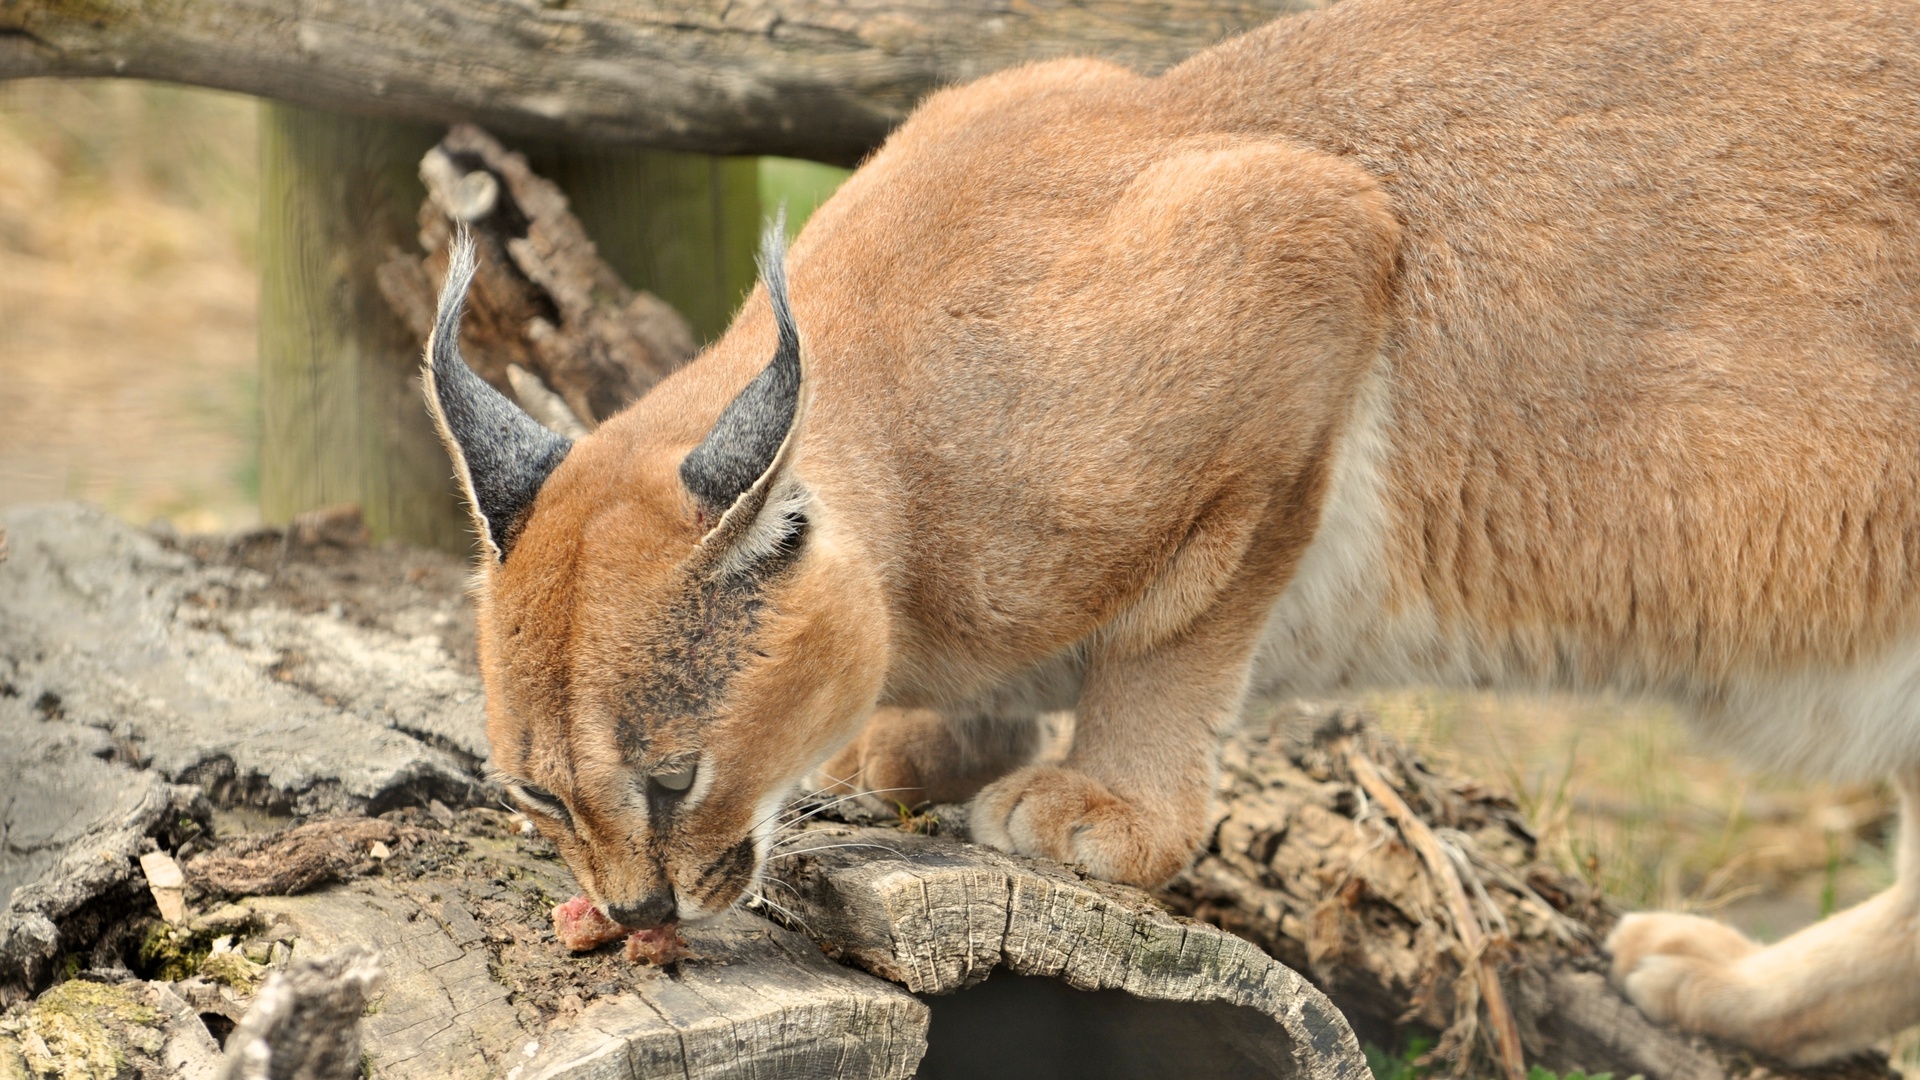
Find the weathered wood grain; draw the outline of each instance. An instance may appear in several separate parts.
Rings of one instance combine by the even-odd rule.
[[[363,944],[377,951],[385,975],[361,1024],[370,1075],[395,1080],[511,1076],[519,1080],[585,1080],[593,1078],[841,1077],[898,1080],[911,1076],[925,1049],[926,1007],[898,987],[833,963],[806,938],[742,911],[685,929],[694,957],[666,970],[630,964],[615,943],[589,956],[569,956],[544,924],[550,899],[572,891],[571,877],[543,842],[524,842],[489,827],[507,815],[470,810],[446,838],[393,859],[387,872],[300,896],[250,898],[242,903],[256,915],[254,935],[292,941],[292,960],[325,957]]]
[[[857,966],[921,994],[946,994],[975,986],[997,971],[1056,979],[1080,991],[1120,990],[1138,999],[1210,1006],[1205,1021],[1251,1075],[1358,1079],[1369,1075],[1347,1021],[1311,984],[1243,939],[1169,914],[1147,894],[1087,878],[1064,866],[1006,856],[947,837],[922,836],[887,828],[825,827],[805,834],[776,861],[785,886],[780,902],[826,948]]]
[[[175,0],[8,0],[0,5],[0,77],[89,75],[149,78],[227,89],[318,107],[436,122],[472,120],[505,133],[627,142],[719,154],[780,154],[851,164],[878,143],[920,98],[933,89],[1028,61],[1071,54],[1106,57],[1143,71],[1159,70],[1219,39],[1312,4],[1312,0],[963,0],[883,0],[855,5],[835,0],[574,0]]]

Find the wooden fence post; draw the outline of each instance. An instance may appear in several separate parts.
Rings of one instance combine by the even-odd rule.
[[[283,524],[301,511],[338,503],[359,503],[376,538],[394,537],[444,549],[465,551],[470,543],[466,518],[457,503],[448,460],[426,419],[418,387],[419,343],[381,297],[374,270],[393,248],[417,247],[415,218],[425,191],[417,177],[418,161],[442,134],[436,126],[366,118],[278,103],[264,103],[261,112],[260,353],[262,518]]]
[[[419,345],[380,295],[374,271],[393,249],[416,249],[417,213],[425,193],[416,175],[420,158],[443,132],[434,126],[375,119],[269,103],[262,112],[261,499],[263,519],[282,524],[303,510],[344,502],[359,503],[373,534],[461,552],[469,549],[468,526],[455,498],[447,460],[428,423],[417,384]],[[634,287],[649,289],[681,310],[703,342],[722,331],[753,280],[759,205],[755,160],[523,140],[532,167],[558,183],[609,262]]]

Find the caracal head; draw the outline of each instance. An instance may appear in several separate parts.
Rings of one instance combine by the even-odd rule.
[[[888,646],[878,587],[794,466],[806,405],[800,338],[787,305],[781,232],[774,225],[762,250],[763,286],[717,350],[759,370],[712,421],[647,402],[575,443],[547,431],[472,373],[458,354],[458,318],[474,262],[470,243],[457,241],[428,354],[428,403],[455,463],[482,541],[478,634],[493,764],[515,803],[554,841],[588,895],[615,921],[638,929],[718,914],[751,889],[767,857],[781,810],[804,776],[858,731],[880,692]],[[708,371],[726,368],[725,355],[707,361]]]

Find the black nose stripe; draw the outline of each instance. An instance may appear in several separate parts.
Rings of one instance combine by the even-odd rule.
[[[703,909],[714,909],[730,905],[743,894],[751,881],[756,862],[755,848],[752,839],[748,838],[730,848],[704,869],[688,895],[696,900]]]

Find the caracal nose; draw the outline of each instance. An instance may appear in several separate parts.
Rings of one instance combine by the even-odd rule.
[[[615,903],[610,901],[606,906],[607,916],[628,929],[650,929],[658,927],[672,920],[676,911],[676,903],[670,887],[635,900]]]

